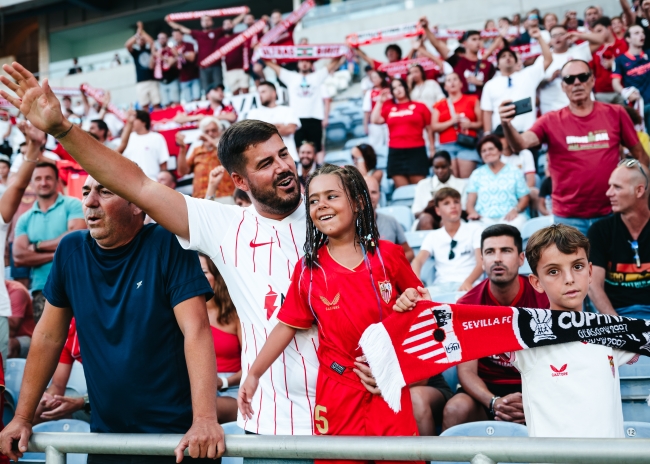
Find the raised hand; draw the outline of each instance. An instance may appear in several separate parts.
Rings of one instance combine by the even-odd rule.
[[[62,133],[70,128],[70,124],[63,115],[60,102],[51,90],[47,79],[43,79],[42,87],[31,73],[16,61],[9,65],[3,65],[3,70],[12,77],[13,81],[5,76],[0,76],[0,81],[16,94],[11,95],[0,89],[0,94],[22,113],[37,129],[53,135]]]

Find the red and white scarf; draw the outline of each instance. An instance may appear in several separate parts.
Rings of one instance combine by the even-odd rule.
[[[102,105],[105,97],[105,91],[103,90],[94,88],[87,84],[82,84],[81,89],[86,95],[94,99]],[[110,112],[114,114],[123,121],[126,121],[127,118],[125,113],[112,103],[109,103],[106,108]]]
[[[491,306],[443,304],[422,300],[412,311],[393,314],[380,323],[369,326],[364,332],[359,343],[385,400],[394,411],[400,411],[401,390],[406,386],[436,375],[457,364],[485,357],[524,349],[577,341],[608,346],[650,356],[650,321],[617,316],[579,312]]]
[[[200,19],[201,17],[206,16],[214,17],[233,16],[249,13],[250,9],[246,6],[239,6],[241,7],[236,7],[217,9],[198,11],[174,13],[167,15],[166,19],[173,21],[180,21]]]
[[[267,46],[259,48],[260,58],[268,60],[276,59],[291,60],[296,60],[330,58],[336,58],[348,54],[348,49],[345,45],[333,44],[311,44],[309,45],[283,46]]]
[[[76,87],[68,88],[70,87],[51,87],[51,89],[55,95],[62,96],[70,96],[68,97],[77,96],[81,96],[81,92],[80,88]]]
[[[400,76],[404,76],[408,74],[410,68],[415,65],[420,65],[425,71],[440,71],[440,67],[432,60],[426,57],[419,57],[419,58],[403,60],[390,63],[385,63],[378,67],[378,71],[386,72],[391,77]]]
[[[351,46],[356,48],[360,46],[397,40],[421,35],[425,32],[418,23],[409,23],[400,25],[388,27],[377,30],[371,30],[357,33],[353,33],[346,36],[346,42]]]
[[[261,31],[262,31],[266,24],[264,20],[260,19],[254,24],[205,58],[199,63],[203,68],[211,66],[227,54],[243,45],[246,41],[250,39]]]

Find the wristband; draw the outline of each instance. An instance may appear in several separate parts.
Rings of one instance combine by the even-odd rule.
[[[229,383],[227,378],[222,378],[222,385],[219,391],[224,391],[228,389],[229,387]]]
[[[63,138],[68,135],[68,134],[72,129],[74,126],[74,124],[72,122],[70,126],[68,129],[61,133],[56,135],[54,135],[54,138],[58,140],[59,139]]]
[[[495,416],[494,405],[496,401],[497,400],[502,397],[498,396],[493,396],[489,404],[489,412],[493,417]]]

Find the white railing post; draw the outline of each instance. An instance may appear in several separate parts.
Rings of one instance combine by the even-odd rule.
[[[45,452],[46,464],[66,464],[66,454],[60,452],[52,446],[46,446]]]

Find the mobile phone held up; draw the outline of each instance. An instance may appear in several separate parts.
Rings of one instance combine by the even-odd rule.
[[[533,111],[532,105],[532,101],[531,97],[519,100],[512,103],[515,107],[515,112],[514,116],[531,112]]]

